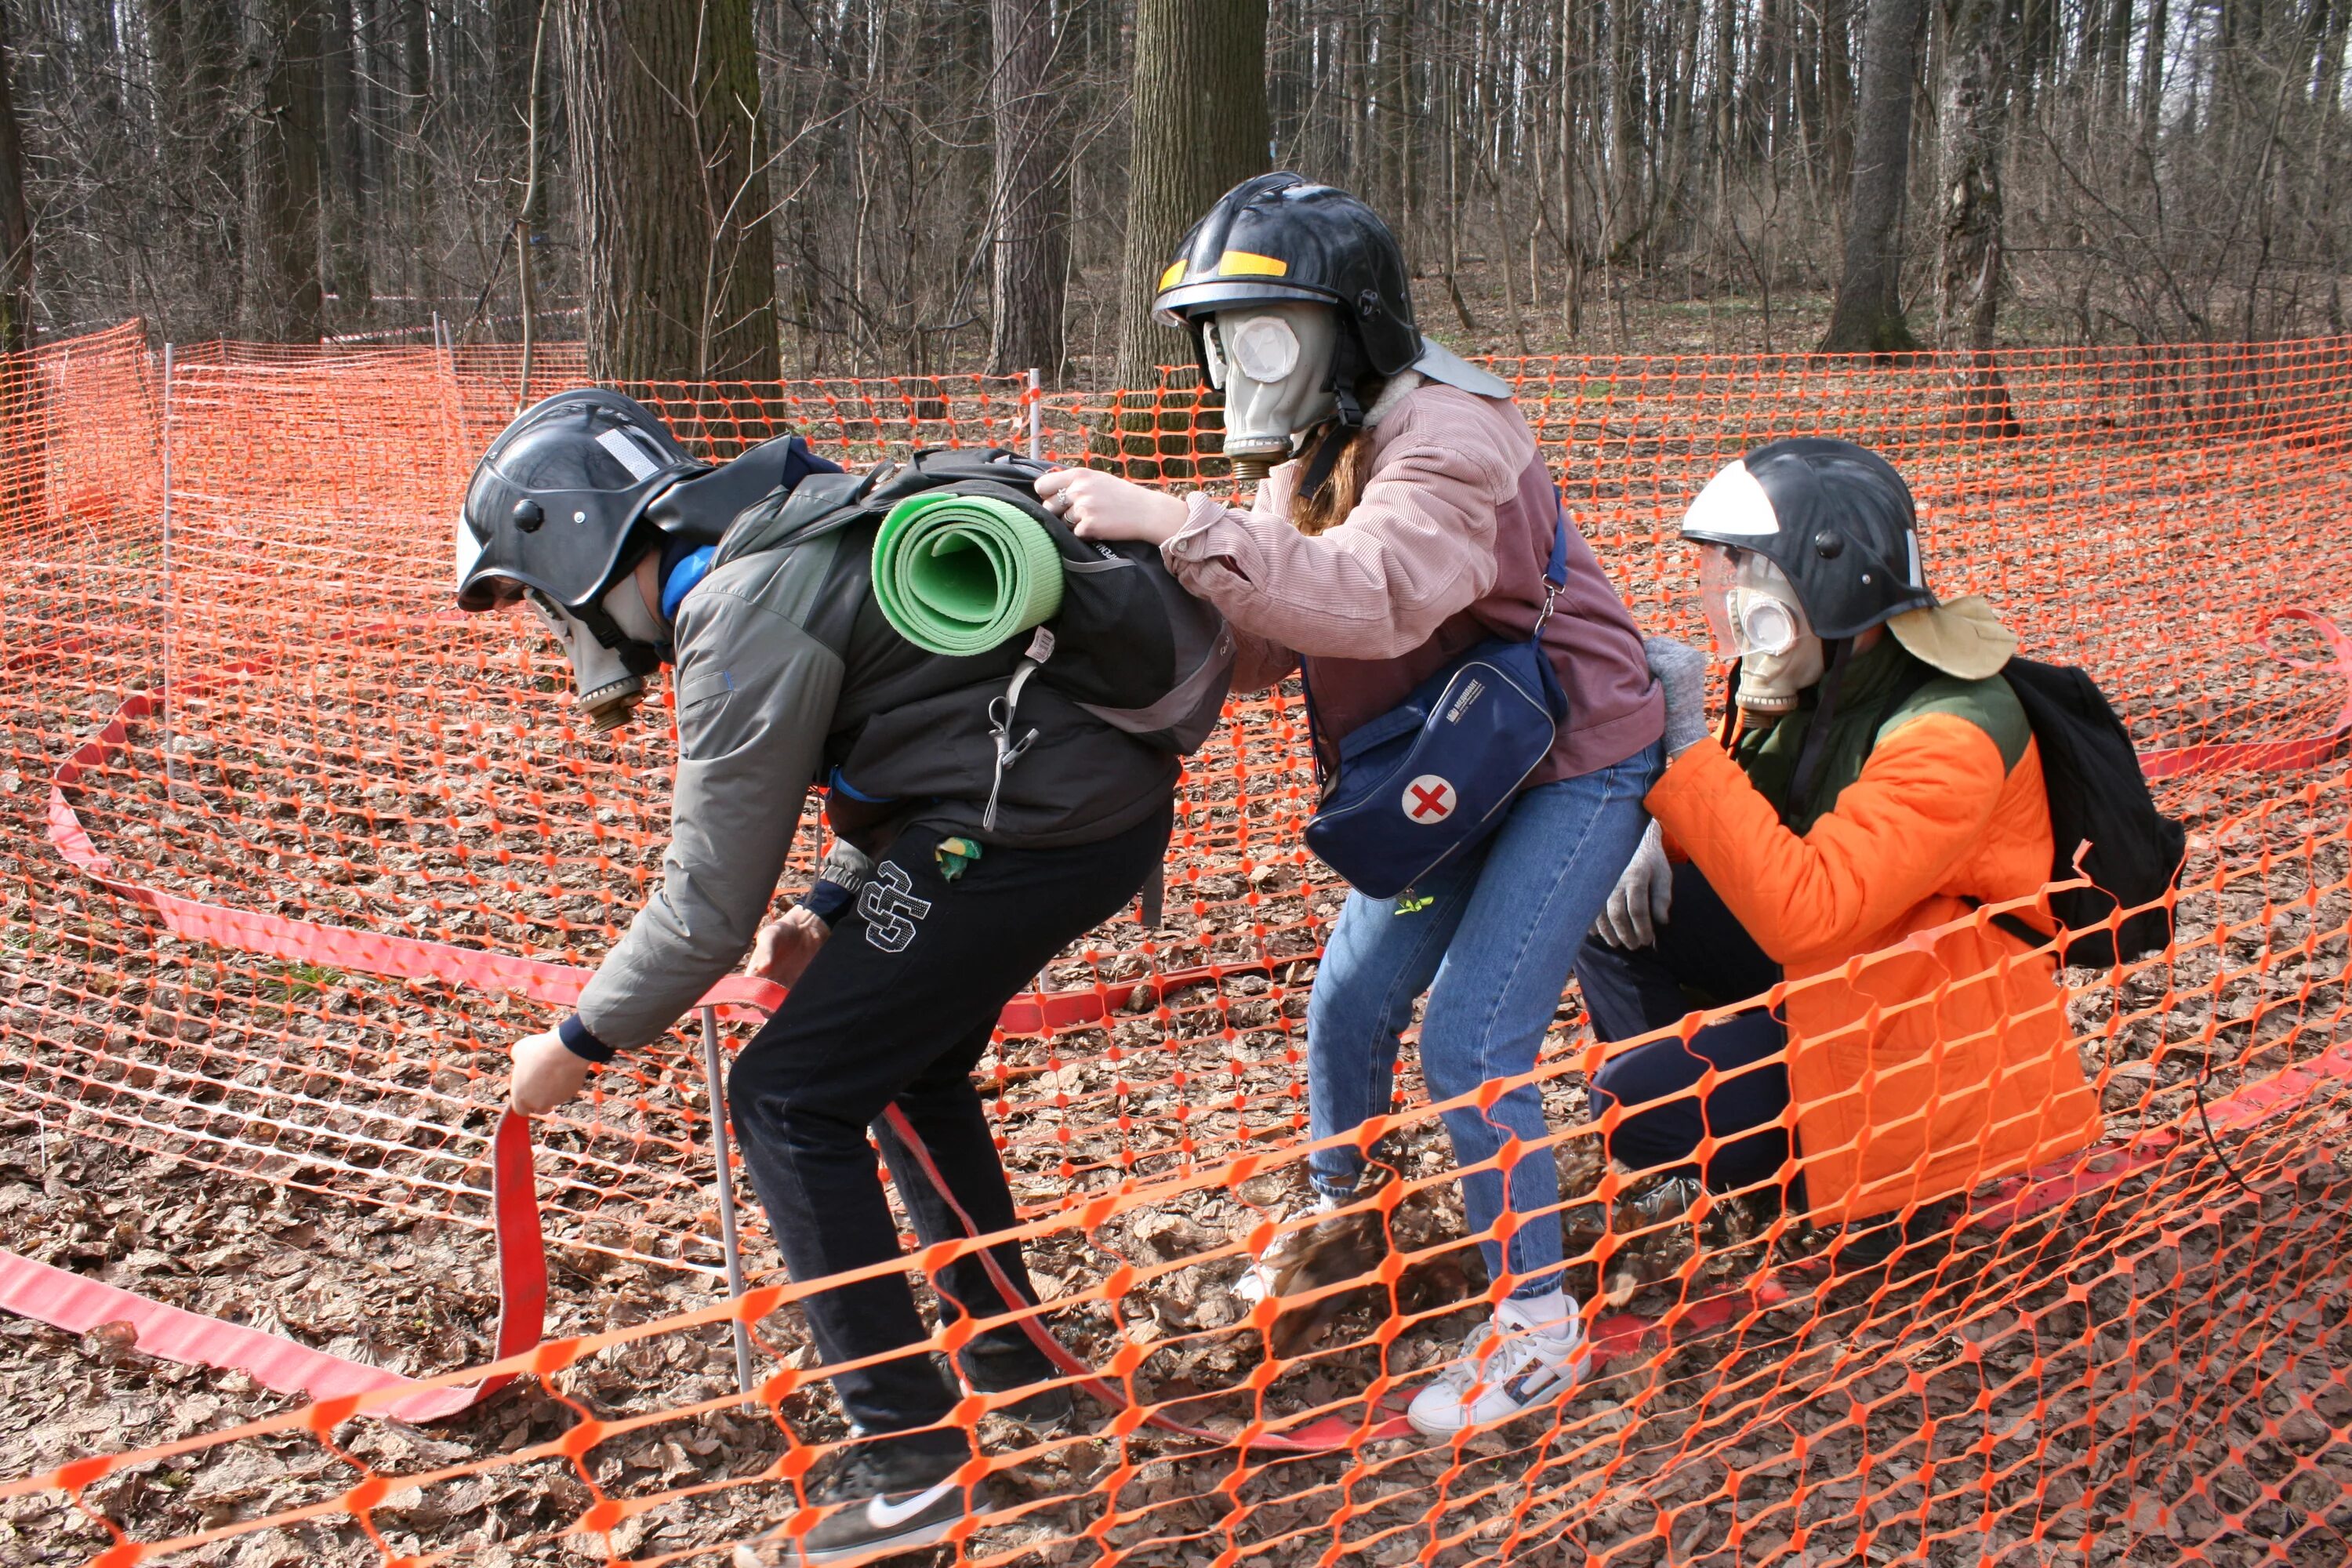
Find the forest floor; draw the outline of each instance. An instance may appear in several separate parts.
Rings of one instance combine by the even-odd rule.
[[[1233,1453],[1146,1431],[1120,1441],[1088,1401],[1081,1429],[1040,1442],[988,1417],[1004,1516],[974,1542],[975,1552],[1076,1568],[1109,1549],[1147,1568],[1205,1565],[1230,1543],[1276,1563],[1320,1554],[1337,1528],[1365,1562],[1538,1560],[1562,1543],[1610,1562],[1758,1561],[1780,1546],[1826,1561],[2071,1550],[2102,1562],[2318,1560],[2319,1532],[2352,1526],[2351,1331],[2324,1302],[2352,1285],[2337,1217],[2352,1184],[2328,1159],[2352,1113],[2326,1098],[2230,1144],[2252,1190],[2232,1190],[2193,1158],[2021,1225],[1939,1241],[1922,1276],[1827,1284],[1814,1272],[1722,1333],[1603,1371],[1559,1409],[1451,1448],[1406,1440],[1238,1468]],[[475,1226],[120,1146],[13,1111],[0,1112],[0,1245],[151,1295],[415,1374],[484,1360],[497,1300],[488,1238]],[[2340,821],[2310,856],[2317,807],[2245,821],[2199,820],[2189,885],[2226,863],[2234,879],[2184,901],[2178,955],[2122,977],[2077,971],[2073,1016],[2118,1138],[2178,1121],[2195,1106],[2346,1039],[2346,858]],[[684,1415],[588,1450],[584,1473],[616,1498],[731,1484],[667,1501],[604,1538],[562,1534],[593,1498],[571,1462],[540,1458],[425,1489],[395,1488],[372,1516],[388,1548],[483,1563],[587,1562],[739,1542],[791,1512],[791,1487],[758,1478],[787,1447],[845,1435],[821,1384],[782,1401]],[[1227,1148],[1265,1119],[1212,1104],[1285,1105],[1296,1073],[1280,1054],[1313,971],[1303,954],[1267,975],[1229,976],[1216,1006],[1159,1005],[1054,1041],[1048,1065],[1018,1039],[1001,1051],[1008,1163],[1024,1200],[1049,1212],[1058,1186],[1099,1191],[1154,1113]],[[89,1490],[86,1506],[148,1540],[332,1500],[371,1466],[394,1477],[550,1442],[577,1422],[728,1400],[734,1384],[724,1331],[708,1326],[633,1342],[428,1428],[361,1420],[324,1442],[288,1434],[126,1467]],[[1246,1380],[1268,1362],[1231,1289],[1244,1265],[1233,1239],[1297,1195],[1295,1166],[1216,1187],[1142,1191],[1096,1231],[1060,1228],[1030,1248],[1048,1299],[1082,1298],[1125,1261],[1150,1274],[1118,1307],[1076,1299],[1053,1320],[1062,1339],[1096,1365],[1136,1344],[1138,1394],[1226,1430],[1250,1413]],[[158,1362],[103,1330],[80,1337],[0,1318],[0,1476],[215,1429],[288,1405],[247,1377]],[[1415,1267],[1398,1286],[1404,1332],[1384,1352],[1374,1337],[1391,1305],[1378,1289],[1344,1296],[1265,1386],[1271,1416],[1341,1405],[1381,1371],[1410,1380],[1452,1354],[1483,1273],[1463,1234],[1441,1128],[1409,1114],[1393,1147],[1410,1191],[1394,1225]],[[1607,1279],[1588,1262],[1570,1282],[1584,1300],[1657,1318],[1776,1264],[1819,1255],[1830,1237],[1737,1201],[1694,1220],[1675,1193],[1638,1182],[1617,1203]],[[712,1302],[710,1274],[557,1241],[550,1334],[623,1328]],[[173,1012],[250,1013],[258,1000],[173,984],[189,953],[168,939],[121,962],[120,989],[43,990],[31,953],[5,955],[12,1019],[115,1030],[170,993]],[[346,1513],[227,1538],[182,1560],[244,1568],[376,1562],[383,1553]],[[0,1502],[0,1564],[80,1562],[111,1538],[93,1515],[47,1493]],[[1115,1116],[1069,1114],[1102,1086],[1112,1047],[1205,1067],[1251,1064],[1214,1097],[1188,1092],[1181,1076],[1129,1091]],[[813,1363],[798,1312],[788,1308],[760,1326],[763,1367]],[[1565,1191],[1589,1194],[1601,1173],[1588,1137],[1559,1144]],[[446,1091],[494,1107],[499,1067],[488,1047]],[[1554,1125],[1581,1123],[1581,1082],[1562,1072],[1546,1089]],[[1588,1256],[1604,1227],[1597,1205],[1570,1203],[1570,1250]],[[2139,1431],[2150,1415],[2201,1410],[2161,1441]],[[1575,1011],[1565,1006],[1550,1061],[1576,1048]],[[692,1147],[673,1126],[650,1147]],[[1288,870],[1258,885],[1278,903]]]
[[[1227,1550],[1282,1568],[1333,1548],[1373,1563],[1834,1562],[2340,1563],[2352,1519],[2352,1255],[2345,1247],[2347,1103],[2328,1094],[2221,1139],[2231,1176],[2199,1133],[2200,1108],[2348,1040],[2347,791],[2319,768],[2287,784],[2226,774],[2166,785],[2193,835],[2174,952],[2127,972],[2070,971],[2072,1025],[2116,1142],[2150,1135],[2169,1153],[2116,1186],[1930,1243],[1918,1275],[1822,1278],[1830,1236],[1743,1200],[1689,1209],[1669,1183],[1635,1181],[1604,1216],[1581,1078],[1582,1018],[1566,998],[1541,1066],[1568,1214],[1571,1289],[1594,1307],[1679,1324],[1662,1344],[1610,1363],[1555,1410],[1451,1447],[1402,1438],[1264,1463],[1152,1430],[1120,1437],[1089,1400],[1079,1428],[1041,1441],[984,1418],[1003,1511],[973,1542],[975,1555],[1060,1567],[1205,1568]],[[546,1026],[546,1008],[191,945],[60,862],[48,837],[47,767],[107,720],[119,691],[49,692],[26,667],[0,696],[0,730],[27,745],[1,774],[0,1247],[411,1375],[488,1360],[498,1301],[478,1155],[503,1091],[505,1042]],[[1236,1295],[1244,1237],[1297,1200],[1304,1003],[1338,890],[1299,850],[1279,720],[1260,714],[1203,763],[1181,823],[1164,925],[1108,929],[1047,969],[1048,990],[1222,964],[1225,973],[1123,1003],[1100,1024],[1005,1039],[981,1066],[1024,1212],[1066,1217],[1028,1248],[1056,1334],[1093,1365],[1131,1356],[1136,1395],[1213,1429],[1349,1407],[1376,1376],[1427,1376],[1480,1311],[1446,1142],[1407,1059],[1393,1154],[1406,1190],[1393,1230],[1412,1264],[1394,1288],[1347,1292],[1274,1362]],[[822,1384],[739,1404],[725,1331],[707,1325],[632,1340],[428,1427],[371,1420],[202,1447],[114,1470],[75,1504],[52,1492],[0,1500],[0,1565],[83,1563],[123,1530],[148,1541],[320,1509],[194,1549],[177,1560],[235,1568],[378,1563],[394,1552],[496,1565],[678,1555],[709,1564],[793,1511],[793,1488],[766,1475],[790,1445],[836,1441],[845,1427]],[[513,952],[614,925],[614,891],[659,858],[654,784],[595,780],[620,822],[609,837],[514,710],[519,677],[488,667],[435,694],[436,734],[500,721],[495,757],[420,741],[415,710],[329,705],[402,689],[356,641],[310,649],[279,690],[223,687],[217,726],[131,727],[131,761],[68,792],[95,847],[137,879],[203,900]],[[708,1096],[677,1043],[637,1059],[598,1107],[541,1121],[538,1165],[551,1237],[550,1335],[625,1330],[712,1303]],[[0,1479],[221,1429],[293,1405],[248,1378],[159,1361],[106,1329],[83,1337],[0,1316]],[[2162,692],[2168,745],[2231,738],[2313,700],[2263,659],[2188,690]],[[800,1313],[788,1307],[759,1325],[761,1373],[814,1364]],[[559,1440],[585,1415],[650,1422],[570,1458],[501,1458]],[[602,1539],[565,1533],[603,1494],[661,1501]],[[394,1479],[366,1525],[336,1504],[365,1465]],[[1779,1285],[1707,1328],[1699,1310],[1770,1267]],[[755,1214],[745,1244],[755,1283],[782,1282]],[[1129,1184],[1115,1213],[1087,1230],[1072,1206]],[[477,1463],[480,1472],[420,1489],[396,1478]],[[1236,1154],[1256,1156],[1255,1173],[1201,1179]],[[535,884],[484,867],[560,867]]]

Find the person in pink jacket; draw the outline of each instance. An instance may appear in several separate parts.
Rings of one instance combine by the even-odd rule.
[[[1433,343],[1414,326],[1402,249],[1379,216],[1347,193],[1278,173],[1237,185],[1190,232],[1154,302],[1160,319],[1190,331],[1208,378],[1224,394],[1225,449],[1242,477],[1261,479],[1251,510],[1155,491],[1097,470],[1062,470],[1041,479],[1038,492],[1085,537],[1152,541],[1182,584],[1223,611],[1241,645],[1237,689],[1265,688],[1300,669],[1314,694],[1314,742],[1328,765],[1346,734],[1401,703],[1420,683],[1486,638],[1531,637],[1545,611],[1559,495],[1507,384]],[[1567,575],[1540,640],[1570,705],[1555,742],[1490,837],[1391,900],[1351,892],[1332,931],[1312,991],[1307,1019],[1311,1133],[1341,1142],[1309,1156],[1319,1207],[1335,1212],[1364,1196],[1365,1158],[1341,1137],[1390,1109],[1400,1034],[1427,993],[1418,1049],[1432,1098],[1465,1100],[1444,1116],[1464,1175],[1464,1207],[1497,1288],[1496,1310],[1409,1412],[1423,1433],[1448,1436],[1556,1401],[1576,1384],[1586,1361],[1579,1305],[1564,1293],[1556,1164],[1532,1070],[1581,942],[1647,826],[1641,799],[1660,772],[1664,704],[1633,621],[1583,540],[1570,530]],[[1368,1272],[1381,1258],[1379,1224],[1365,1205],[1296,1232],[1272,1289],[1309,1263],[1318,1280]],[[1475,1091],[1497,1079],[1519,1081],[1481,1110]]]

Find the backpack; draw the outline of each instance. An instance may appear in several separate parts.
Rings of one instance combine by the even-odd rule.
[[[2042,754],[2055,847],[2052,879],[2063,882],[2086,876],[2092,885],[2053,891],[2048,901],[2062,928],[2060,952],[2065,963],[2105,968],[2164,950],[2172,941],[2172,909],[2162,900],[2177,883],[2186,855],[2186,826],[2157,810],[2128,731],[2088,674],[2078,667],[2052,665],[2013,657],[2000,672],[2021,702]],[[2112,932],[2104,924],[2116,909],[2136,910]],[[2076,847],[2084,845],[2078,874],[2074,860]],[[2024,923],[2004,916],[2012,928]]]
[[[2053,882],[2089,880],[2089,885],[2053,890],[2047,900],[2060,928],[2055,949],[2063,964],[2106,968],[2161,951],[2172,941],[2172,910],[2163,900],[2177,881],[2185,858],[2186,827],[2157,810],[2129,733],[2108,700],[2084,669],[2012,657],[2000,671],[2024,712],[2040,755],[2053,838]],[[1880,723],[1939,673],[1923,665],[1894,695]],[[1992,917],[2002,930],[2037,947],[2052,940],[2011,913]],[[2135,910],[2112,932],[2104,923],[2117,908]]]
[[[1182,590],[1151,544],[1083,541],[1035,499],[1034,481],[1053,467],[999,448],[926,448],[903,463],[885,463],[864,474],[811,473],[788,490],[778,490],[740,514],[719,544],[714,565],[879,519],[908,496],[932,491],[994,497],[1018,506],[1046,530],[1064,563],[1062,607],[1031,639],[1028,657],[1039,665],[1035,678],[1099,721],[1159,750],[1184,756],[1198,749],[1220,721],[1235,658],[1234,634],[1216,609]]]

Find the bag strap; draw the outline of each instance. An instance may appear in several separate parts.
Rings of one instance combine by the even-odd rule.
[[[1827,639],[1829,654],[1826,672],[1818,686],[1818,697],[1795,763],[1784,819],[1792,825],[1805,816],[1828,751],[1827,736],[1837,710],[1838,700],[1852,649],[1852,638]]]
[[[1307,658],[1303,654],[1298,656],[1297,667],[1301,683],[1301,691],[1309,733],[1309,749],[1318,787],[1328,783],[1328,774],[1319,741],[1320,727],[1312,693]]]
[[[864,514],[863,504],[882,468],[866,474],[816,473],[806,476],[793,489],[772,517],[748,526],[730,525],[718,545],[713,566],[723,565],[748,554],[763,552],[806,541],[842,527]]]
[[[1546,590],[1545,600],[1530,635],[1530,642],[1539,643],[1544,627],[1555,610],[1558,595],[1565,589],[1567,578],[1568,537],[1564,501],[1555,489],[1555,530],[1544,579]],[[1307,669],[1307,658],[1301,654],[1298,666],[1310,736],[1310,747],[1320,780],[1323,774],[1321,750],[1315,738],[1319,731]]]
[[[1553,614],[1558,595],[1565,589],[1567,563],[1567,532],[1564,500],[1555,489],[1555,528],[1551,549],[1545,573],[1545,601],[1531,635],[1531,640],[1539,640],[1545,626]]]

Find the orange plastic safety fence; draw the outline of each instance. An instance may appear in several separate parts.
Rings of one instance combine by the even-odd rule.
[[[949,1543],[956,1561],[1162,1564],[1759,1561],[2341,1561],[2352,1513],[2352,1348],[2342,1325],[2352,1181],[2332,1158],[2352,1112],[2347,1003],[2352,656],[2336,627],[2352,609],[2352,340],[2273,345],[2004,353],[1977,365],[1758,357],[1502,361],[1580,525],[1648,629],[1703,637],[1675,519],[1716,465],[1769,436],[1832,431],[1880,446],[1913,480],[1937,587],[1988,592],[2036,658],[2084,663],[2127,716],[2164,805],[2191,826],[2174,947],[2147,962],[2066,974],[2073,1040],[2105,1108],[2109,1142],[1932,1212],[1905,1268],[1832,1271],[1840,1242],[1753,1194],[1703,1199],[1606,1169],[1582,1088],[1597,1058],[1571,993],[1537,1072],[1564,1178],[1562,1224],[1604,1361],[1582,1390],[1542,1415],[1451,1445],[1399,1435],[1393,1397],[1449,1364],[1487,1297],[1443,1130],[1409,1063],[1385,1133],[1402,1177],[1373,1201],[1397,1247],[1382,1269],[1255,1307],[1232,1287],[1293,1213],[1304,1173],[1304,999],[1344,888],[1299,845],[1313,790],[1295,696],[1244,693],[1183,781],[1162,925],[1116,921],[1052,963],[982,1064],[1050,1329],[1126,1403],[1042,1440],[967,1400],[999,1509]],[[0,1246],[454,1385],[488,1353],[488,1150],[508,1041],[551,1021],[547,1004],[403,966],[423,942],[517,961],[591,965],[646,895],[665,838],[669,742],[657,723],[602,738],[573,723],[562,663],[523,617],[446,613],[451,527],[468,463],[519,405],[579,375],[577,345],[478,349],[205,346],[161,365],[132,327],[41,351],[0,384],[29,387],[0,461],[5,1029],[0,1029]],[[75,1396],[105,1420],[0,1442],[0,1518],[73,1560],[213,1562],[712,1561],[772,1529],[804,1531],[807,1470],[845,1434],[755,1210],[745,1212],[755,1291],[706,1306],[719,1256],[706,1091],[684,1037],[604,1073],[592,1098],[539,1123],[539,1196],[558,1266],[551,1343],[508,1364],[541,1383],[425,1435],[215,1382],[197,1418],[122,1344],[108,1387]],[[944,443],[1029,447],[1167,484],[1223,483],[1214,423],[1183,373],[1137,394],[1028,396],[1025,379],[964,376],[636,389],[713,457],[791,429],[846,463]],[[200,939],[98,878],[279,924],[282,940]],[[762,1386],[739,1401],[722,1349],[730,1313],[752,1325]],[[1909,946],[1809,986],[1917,969]],[[814,861],[807,827],[786,890]]]

